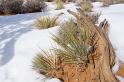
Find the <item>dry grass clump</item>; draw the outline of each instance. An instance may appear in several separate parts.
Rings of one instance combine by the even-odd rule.
[[[64,8],[64,3],[60,0],[55,0],[56,6],[56,10],[59,10]]]
[[[103,6],[108,6],[112,4],[113,4],[113,0],[100,0],[103,2]]]
[[[38,54],[37,55],[33,60],[33,69],[34,69],[41,74],[42,74],[48,77],[54,77],[54,75],[53,75],[55,70],[57,70],[57,64],[58,60],[57,62],[57,56],[43,52],[41,55],[40,53]]]
[[[92,11],[92,7],[93,7],[91,3],[92,2],[87,1],[83,1],[79,3],[79,5],[84,12],[88,12]]]
[[[124,0],[100,0],[103,2],[103,6],[108,6],[113,4],[124,3]]]
[[[39,18],[37,18],[34,24],[38,29],[44,29],[56,26],[57,25],[56,20],[57,20],[59,16],[54,17],[56,16],[42,16]]]

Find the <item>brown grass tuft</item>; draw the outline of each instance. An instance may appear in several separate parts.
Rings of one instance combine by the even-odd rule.
[[[43,16],[41,17],[36,19],[35,23],[33,24],[39,29],[44,29],[52,27],[57,26],[57,25],[56,21],[58,17],[54,17],[53,15],[53,17],[47,16]]]
[[[64,8],[64,3],[60,0],[55,0],[56,6],[56,10],[59,10]]]

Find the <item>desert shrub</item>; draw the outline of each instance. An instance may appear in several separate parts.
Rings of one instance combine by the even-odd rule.
[[[61,0],[57,0],[55,1],[56,3],[56,10],[59,10],[64,8],[64,5],[62,1]]]
[[[5,14],[14,14],[12,13],[16,14],[21,13],[21,10],[23,2],[22,0],[16,0],[8,1],[10,0],[6,0],[2,2],[0,6],[2,9],[0,11]]]
[[[0,2],[0,14],[3,14],[3,5],[1,3],[4,1],[2,0]]]
[[[53,27],[57,25],[56,22],[56,21],[58,17],[50,16],[43,16],[41,17],[36,19],[35,23],[33,24],[39,29],[43,29]]]
[[[80,3],[79,4],[79,5],[84,12],[88,12],[92,11],[92,7],[93,7],[91,3],[92,2],[84,1]]]
[[[45,6],[46,6],[44,2],[42,1],[44,0],[27,0],[27,1],[23,7],[22,12],[25,13],[38,12],[42,11]]]
[[[103,6],[108,6],[113,4],[124,3],[124,0],[100,0],[103,2]]]
[[[3,14],[4,13],[3,10],[4,9],[2,4],[0,4],[0,14]]]
[[[0,14],[20,14],[25,13],[40,12],[45,6],[45,4],[43,0],[27,0],[26,4],[25,2],[24,4],[23,0],[10,0],[12,1],[8,0],[3,0],[0,5]]]
[[[108,6],[112,4],[114,2],[111,0],[102,0],[103,4],[103,6]]]
[[[115,3],[124,3],[124,0],[116,0]]]

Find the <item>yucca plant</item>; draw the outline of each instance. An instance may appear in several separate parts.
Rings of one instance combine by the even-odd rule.
[[[56,21],[58,18],[58,16],[43,16],[41,17],[36,19],[35,23],[33,24],[39,29],[44,29],[56,26],[57,25]]]
[[[64,8],[64,4],[61,0],[57,0],[55,1],[56,5],[56,10],[59,10]]]
[[[63,59],[58,55],[56,51],[53,52],[55,53],[51,52],[47,52],[43,51],[42,53],[37,54],[37,55],[33,60],[33,69],[37,71],[39,73],[45,75],[46,78],[57,78],[61,80],[62,82],[63,80],[63,78],[66,78],[62,76],[65,76],[64,68],[65,64],[63,63]]]
[[[92,7],[93,7],[91,3],[92,2],[85,1],[81,1],[83,2],[79,3],[79,5],[84,12],[88,12],[92,11]]]
[[[55,55],[49,54],[45,52],[44,52],[37,54],[37,55],[33,60],[33,69],[37,70],[39,73],[44,75],[48,77],[53,77],[53,74],[54,70],[58,69],[57,68],[57,56]]]
[[[68,10],[68,12],[77,18],[76,22],[71,21],[66,23],[59,29],[59,34],[57,35],[53,35],[53,40],[57,43],[59,47],[57,49],[56,47],[52,49],[54,53],[51,53],[55,56],[55,60],[53,57],[52,61],[56,60],[56,63],[52,64],[51,61],[51,57],[48,56],[38,57],[35,60],[36,62],[38,58],[39,58],[41,64],[39,65],[34,65],[35,69],[36,69],[40,71],[40,69],[42,74],[58,78],[59,79],[63,82],[101,82],[99,81],[106,82],[118,82],[117,80],[112,73],[111,69],[114,64],[115,54],[113,50],[113,48],[107,36],[106,31],[108,31],[104,29],[108,28],[105,26],[108,26],[106,21],[102,24],[99,26],[102,28],[97,28],[97,27],[92,21],[88,15],[84,15],[86,14],[80,9],[77,9],[80,13],[81,14],[77,13]],[[42,71],[44,68],[46,71],[47,72]],[[47,70],[45,69],[50,68]],[[33,64],[38,64],[36,63],[35,63]],[[49,62],[50,60],[50,64]]]
[[[95,39],[94,35],[91,34],[90,29],[84,26],[83,26],[79,23],[74,23],[72,20],[68,22],[60,28],[59,34],[58,36],[54,36],[53,40],[62,48],[60,49],[55,49],[58,53],[59,54],[63,57],[65,63],[68,64],[74,64],[80,67],[80,65],[83,66],[85,66],[81,68],[85,68],[85,67],[89,61],[89,56],[92,51],[93,48],[94,50],[96,43],[94,46],[90,44],[91,38],[95,40]]]
[[[49,53],[43,52],[46,54],[39,54],[34,58],[33,65],[34,69],[38,71],[40,73],[48,77],[53,77],[60,78],[60,80],[64,80],[64,82],[68,81],[67,80],[66,71],[68,70],[67,68],[71,66],[74,67],[71,69],[75,69],[75,66],[77,70],[74,71],[84,71],[84,70],[87,66],[90,60],[90,54],[93,53],[93,49],[95,50],[96,45],[95,40],[96,39],[95,34],[91,34],[90,29],[89,30],[86,26],[82,26],[80,23],[76,23],[71,20],[70,21],[65,23],[59,30],[59,34],[57,35],[53,35],[53,40],[58,44],[59,48],[56,48],[56,47],[52,49],[54,53],[53,53],[49,55]]]

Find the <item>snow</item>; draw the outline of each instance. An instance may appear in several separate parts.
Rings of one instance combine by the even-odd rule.
[[[61,82],[61,81],[55,78],[53,78],[49,80],[46,80],[46,82]]]
[[[32,68],[32,58],[34,58],[35,57],[37,53],[41,52],[41,49],[46,50],[48,50],[52,48],[54,44],[53,40],[50,38],[52,37],[51,34],[56,34],[58,26],[47,29],[41,30],[36,29],[33,25],[33,23],[35,20],[37,18],[41,16],[51,15],[52,16],[56,15],[60,13],[64,13],[63,15],[59,17],[58,21],[61,21],[61,23],[62,25],[62,21],[67,20],[68,18],[72,18],[72,16],[66,11],[69,9],[76,11],[76,7],[74,3],[70,3],[66,5],[65,4],[65,9],[57,10],[55,10],[55,5],[56,4],[47,2],[48,7],[47,5],[46,11],[45,9],[44,12],[36,13],[24,14],[20,14],[9,16],[0,16],[0,82],[60,82],[58,79],[54,78],[48,79],[44,79],[44,76],[37,73]]]
[[[124,4],[115,4],[108,7],[102,7],[101,8],[102,4],[98,2],[93,3],[94,6],[93,11],[100,13],[100,12],[102,13],[100,17],[99,21],[104,21],[102,20],[107,19],[109,22],[110,23],[109,36],[111,42],[114,47],[116,54],[116,63],[114,67],[113,66],[113,70],[114,74],[119,68],[119,64],[122,63],[124,63],[124,37],[123,39],[124,31],[124,20],[123,22],[124,16]],[[124,82],[124,78],[117,76],[121,82]]]
[[[30,21],[35,18],[36,18],[38,13],[36,14],[24,15],[6,16],[5,17],[3,16],[0,17],[0,22],[1,26],[0,31],[2,31],[2,33],[0,35],[0,46],[1,44],[0,51],[0,66],[1,64],[0,71],[0,82],[23,82],[27,81],[32,82],[38,82],[37,78],[39,78],[39,75],[34,72],[31,67],[31,63],[32,59],[36,53],[37,49],[37,46],[39,42],[39,38],[42,37],[43,37],[43,35],[47,36],[47,38],[43,38],[43,41],[40,43],[47,40],[47,42],[49,41],[48,34],[48,32],[47,31],[41,32],[45,34],[41,34],[38,30],[31,28],[31,24],[28,22]],[[40,82],[40,79],[39,80]]]
[[[21,14],[10,16],[0,16],[0,82],[60,82],[59,80],[55,78],[49,79],[44,79],[44,76],[37,73],[32,69],[32,59],[42,49],[47,50],[53,47],[54,42],[53,41],[51,38],[51,33],[56,34],[58,26],[50,28],[51,29],[40,30],[36,29],[33,25],[33,21],[40,16],[44,16],[49,15],[53,16],[58,14],[61,13],[65,13],[59,17],[58,22],[61,24],[66,20],[73,17],[73,16],[68,13],[67,10],[69,9],[75,11],[76,11],[76,4],[72,3],[70,3],[66,5],[63,6],[66,8],[59,10],[55,10],[55,4],[53,3],[46,2],[48,6],[47,7],[44,11],[45,12],[35,13],[25,14]],[[123,21],[124,17],[124,4],[120,4],[112,5],[108,7],[101,7],[102,4],[98,2],[93,3],[94,6],[93,11],[102,13],[100,17],[99,21],[101,21],[106,18],[109,21],[110,25],[109,33],[109,37],[116,51],[116,64],[113,68],[113,72],[115,72],[118,70],[120,62],[124,62],[124,55],[123,57],[124,49],[124,38],[122,37],[124,33],[123,31],[124,29],[124,25]],[[117,76],[121,82],[124,82],[124,78]]]

